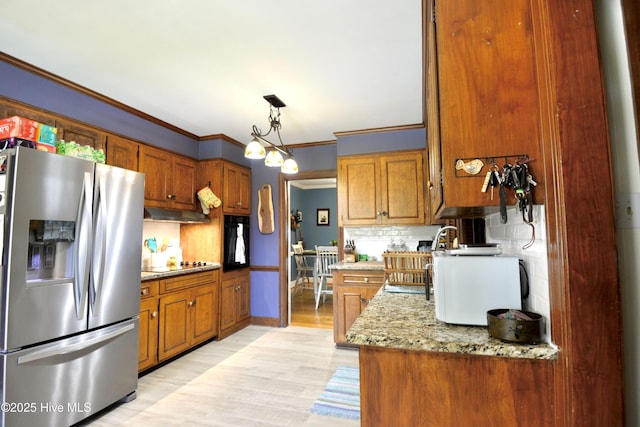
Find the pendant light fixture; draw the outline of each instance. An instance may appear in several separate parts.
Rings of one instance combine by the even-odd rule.
[[[263,134],[260,129],[253,125],[251,134],[253,138],[247,145],[245,149],[245,157],[251,159],[265,159],[265,165],[269,167],[280,167],[282,173],[289,174],[294,174],[298,172],[298,167],[297,163],[293,157],[291,150],[284,145],[280,136],[280,130],[281,126],[280,117],[280,108],[287,106],[275,95],[265,95],[263,98],[270,104],[269,125],[269,131]],[[278,136],[279,146],[273,143],[265,138],[273,131]],[[261,142],[268,144],[268,152]]]

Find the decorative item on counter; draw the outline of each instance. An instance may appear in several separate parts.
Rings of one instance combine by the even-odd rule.
[[[198,191],[197,194],[201,204],[204,214],[207,215],[209,214],[211,208],[217,208],[221,205],[221,201],[212,191],[208,185]]]
[[[544,334],[544,318],[539,314],[532,312],[513,309],[495,309],[487,311],[488,331],[490,335],[503,341],[520,343],[525,344],[536,344],[541,342]]]
[[[355,248],[356,248],[355,243],[353,240],[346,240],[346,243],[344,249],[344,262],[350,263],[358,261],[358,256],[357,256]]]
[[[409,249],[406,245],[404,240],[400,239],[398,240],[391,240],[389,244],[387,246],[387,251],[394,252],[402,251],[406,251]]]
[[[337,246],[337,240],[333,239],[329,241],[329,244],[332,246]]]

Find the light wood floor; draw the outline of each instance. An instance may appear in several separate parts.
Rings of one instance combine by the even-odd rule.
[[[315,303],[313,287],[306,289],[298,289],[291,297],[291,325],[331,329],[333,328],[333,297],[327,294],[324,304],[321,299],[320,304],[317,310],[315,308]]]
[[[316,415],[308,412],[339,365],[358,366],[358,354],[357,350],[336,348],[333,342],[332,331],[328,329],[291,326],[284,328],[276,328],[252,325],[219,342],[212,342],[139,379],[138,397],[130,403],[116,405],[101,416],[83,424],[97,427],[130,426],[134,427],[181,426],[274,426],[351,427],[360,426],[359,421]]]

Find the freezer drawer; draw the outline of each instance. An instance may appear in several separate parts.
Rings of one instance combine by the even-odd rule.
[[[138,318],[63,340],[16,352],[2,354],[1,374],[3,379],[1,422],[2,426],[69,426],[101,410],[135,391],[137,387]]]

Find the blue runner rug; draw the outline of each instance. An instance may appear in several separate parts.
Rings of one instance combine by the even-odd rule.
[[[358,367],[339,366],[333,376],[328,383],[320,397],[316,400],[310,411],[318,415],[333,416],[357,420],[360,419],[360,395],[359,372]]]

